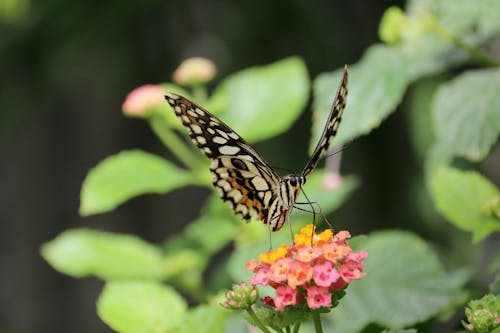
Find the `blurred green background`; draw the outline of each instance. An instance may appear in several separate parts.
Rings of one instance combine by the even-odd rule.
[[[15,332],[111,332],[95,314],[95,302],[103,283],[94,279],[77,280],[54,271],[39,255],[39,246],[67,229],[82,226],[135,234],[151,242],[158,243],[183,228],[184,224],[198,215],[198,209],[209,192],[199,188],[188,188],[165,195],[149,195],[134,199],[113,212],[82,219],[78,215],[80,185],[88,170],[108,155],[130,148],[140,148],[166,157],[170,156],[145,123],[123,117],[120,108],[127,93],[138,85],[170,80],[171,73],[183,59],[192,56],[202,56],[212,59],[218,66],[220,78],[249,66],[262,65],[293,55],[299,55],[305,60],[311,77],[357,61],[368,46],[378,41],[377,31],[382,12],[391,5],[404,6],[403,1],[262,1],[61,1],[0,0],[0,196],[0,331]],[[398,110],[369,135],[356,140],[343,154],[342,173],[360,175],[363,183],[351,199],[331,217],[336,228],[348,228],[354,235],[386,228],[411,229],[446,250],[458,239],[470,239],[469,235],[440,222],[424,189],[422,163],[410,142],[409,115],[403,110],[412,96],[412,90]],[[305,112],[286,134],[256,145],[257,150],[273,164],[300,171],[307,159],[311,123],[309,112]],[[499,184],[498,150],[483,164],[491,180]]]

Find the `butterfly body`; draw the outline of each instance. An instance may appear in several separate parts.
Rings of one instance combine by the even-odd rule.
[[[312,157],[300,175],[291,175],[281,178],[257,152],[227,125],[204,109],[191,101],[177,94],[169,93],[165,96],[170,105],[187,130],[192,141],[211,161],[210,168],[212,176],[212,182],[220,197],[230,206],[237,216],[246,220],[262,220],[273,231],[279,230],[288,219],[308,175],[315,167],[319,159],[327,150],[331,140],[335,134],[339,125],[344,107],[347,94],[347,67],[345,67],[341,83],[321,137]]]

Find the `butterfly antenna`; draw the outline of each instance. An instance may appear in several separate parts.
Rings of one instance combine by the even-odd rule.
[[[348,148],[353,144],[353,140],[350,141],[341,148],[332,153],[327,155],[325,158],[327,158],[335,155],[342,152],[343,151]]]
[[[286,172],[290,174],[291,174],[295,173],[291,170],[287,168],[281,167],[272,166],[272,169],[285,171]]]

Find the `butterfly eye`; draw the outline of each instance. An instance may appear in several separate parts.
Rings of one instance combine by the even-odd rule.
[[[290,185],[295,187],[297,184],[297,177],[291,177],[290,180]]]

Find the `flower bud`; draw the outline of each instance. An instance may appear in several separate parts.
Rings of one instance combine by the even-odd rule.
[[[227,301],[222,304],[223,307],[229,309],[248,309],[252,304],[256,303],[259,297],[258,289],[254,286],[249,284],[243,283],[238,284],[233,284],[233,288],[226,293],[226,297]]]
[[[461,322],[467,330],[474,332],[490,332],[494,329],[500,327],[500,296],[496,296],[489,294],[480,299],[471,301],[465,311],[466,316],[469,323]]]
[[[165,101],[164,99],[165,91],[161,86],[157,85],[147,84],[134,89],[127,96],[122,106],[122,110],[124,114],[128,116],[146,118],[150,110],[162,105]]]
[[[215,77],[217,70],[215,64],[211,60],[204,58],[198,57],[188,58],[189,59],[184,60],[174,72],[173,77],[174,82],[181,85],[190,86],[201,84],[211,80]]]

